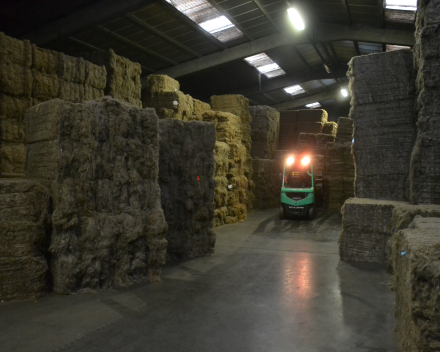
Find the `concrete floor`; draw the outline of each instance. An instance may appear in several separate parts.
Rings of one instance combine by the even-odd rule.
[[[392,315],[394,293],[388,288],[388,275],[381,266],[368,264],[351,264],[339,261],[337,240],[341,227],[341,218],[338,212],[321,212],[313,222],[278,220],[276,209],[251,213],[246,223],[216,227],[217,239],[215,256],[169,264],[163,271],[163,283],[134,285],[128,288],[89,294],[63,296],[52,294],[33,302],[5,302],[0,304],[0,351],[38,352],[43,351],[169,351],[312,352],[394,351],[392,332],[394,321]]]

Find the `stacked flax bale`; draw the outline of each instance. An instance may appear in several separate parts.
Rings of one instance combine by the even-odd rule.
[[[254,193],[255,195],[254,208],[259,209],[263,209],[277,207],[279,206],[280,193],[282,177],[280,177],[280,172],[279,170],[278,161],[274,159],[253,159],[253,172],[252,179],[255,184]]]
[[[0,177],[24,177],[24,171],[25,149],[22,121],[24,113],[32,104],[32,48],[29,41],[21,41],[11,38],[0,32]]]
[[[73,293],[83,288],[99,288],[124,285],[144,279],[148,273],[150,280],[157,280],[166,255],[166,225],[160,202],[160,191],[158,183],[158,119],[153,109],[140,110],[132,105],[119,102],[107,96],[98,100],[75,104],[56,99],[38,105],[28,110],[25,117],[26,140],[28,144],[26,175],[48,185],[53,200],[52,231],[49,252],[51,256],[51,269],[55,293]]]
[[[438,308],[440,301],[440,238],[437,233],[440,226],[440,217],[427,218],[416,216],[408,229],[402,230],[396,233],[391,255],[394,266],[394,289],[396,293],[395,312],[396,322],[395,329],[397,346],[399,351],[416,351],[421,352],[438,351],[440,342],[440,312]]]
[[[319,133],[305,133],[301,132],[298,137],[297,150],[303,153],[308,153],[318,155],[324,155],[327,143],[333,143],[335,140],[335,135],[331,134]]]
[[[186,121],[197,120],[201,121],[204,112],[211,110],[210,105],[199,100],[193,99],[190,95],[186,95],[180,91],[180,86],[179,82],[165,75],[149,75],[147,78],[147,86],[142,95],[142,102],[144,107],[150,107],[155,108],[158,115],[161,119],[171,118]]]
[[[246,205],[248,185],[248,180],[246,176],[247,164],[247,149],[241,141],[242,137],[240,128],[241,122],[238,116],[230,113],[217,111],[208,111],[203,114],[203,120],[214,123],[216,131],[216,140],[214,152],[215,164],[215,169],[214,178],[217,184],[215,191],[215,226],[245,221],[247,214],[247,209]]]
[[[105,66],[107,75],[105,89],[104,88],[105,95],[109,95],[118,100],[129,103],[139,108],[142,108],[141,95],[141,89],[142,89],[140,77],[142,72],[141,67],[139,63],[135,63],[126,58],[115,54],[114,50],[110,49],[105,52],[99,53],[91,53],[83,56],[89,61],[98,65]]]
[[[316,134],[321,133],[330,134],[334,133],[333,129],[327,126],[328,121],[328,115],[325,110],[317,109],[318,110],[311,109],[306,110],[284,111],[280,111],[280,125],[279,148],[281,150],[292,150],[296,148],[299,141],[299,137],[300,133],[307,133]],[[322,131],[326,125],[326,130]]]
[[[415,111],[414,107],[415,89],[412,51],[406,50],[399,50],[391,52],[355,57],[350,61],[348,74],[350,78],[351,104],[350,116],[354,121],[354,138],[353,153],[355,158],[356,170],[355,188],[357,197],[394,200],[407,200],[409,195],[409,169],[411,153],[415,138]]]
[[[340,209],[347,199],[354,196],[354,184],[355,172],[354,159],[351,151],[353,127],[353,119],[340,117],[338,121],[338,125],[336,137],[333,143],[327,143],[324,149],[325,160],[324,173],[324,207],[331,209]]]
[[[252,143],[251,150],[251,154],[252,158],[268,159],[272,159],[274,152],[278,147],[278,143],[280,123],[280,114],[276,109],[266,106],[249,106],[249,112],[252,117],[251,126],[251,139]]]
[[[57,97],[66,101],[77,102],[95,99],[103,96],[106,79],[105,67],[99,67],[83,60],[75,58],[53,51],[42,49],[26,41],[20,41],[0,33],[0,176],[5,177],[24,177],[24,169],[25,151],[23,127],[23,119],[25,111],[32,106]]]
[[[439,41],[438,28],[440,24],[439,6],[438,1],[425,0],[417,2],[417,15],[416,20],[415,43],[413,50],[415,68],[417,72],[416,82],[417,96],[417,136],[415,146],[411,157],[410,176],[410,193],[411,201],[420,204],[440,204],[440,117],[439,113],[440,97],[439,93],[440,87],[439,66],[440,68]]]
[[[392,234],[393,229],[392,224],[392,214],[395,207],[404,204],[403,202],[380,200],[361,198],[350,198],[344,204],[341,211],[343,216],[342,223],[343,229],[339,238],[339,252],[341,260],[365,262],[377,262],[386,263],[387,259],[387,244]]]
[[[45,256],[47,249],[46,226],[49,204],[49,193],[43,186],[36,182],[28,180],[0,180],[0,300],[21,299],[34,298],[43,295],[47,288],[47,280],[48,268]]]
[[[274,153],[278,146],[279,130],[280,119],[279,114],[276,110],[267,106],[252,106],[248,108],[252,118],[251,125],[252,133],[251,137],[252,141],[251,155],[253,159],[252,162],[252,181],[255,185],[253,191],[255,198],[253,203],[253,207],[259,209],[269,208],[278,206],[281,183],[280,181],[278,163],[274,158]]]
[[[327,121],[329,122],[325,122],[323,126],[322,133],[326,134],[330,134],[334,136],[336,136],[338,128],[338,123],[331,121]]]
[[[247,183],[246,198],[245,203],[248,211],[253,208],[254,195],[253,192],[254,184],[252,180],[252,159],[251,155],[252,143],[252,130],[251,125],[252,117],[249,111],[249,101],[243,95],[223,95],[219,96],[211,96],[211,106],[213,110],[231,113],[239,117],[241,138],[237,140],[236,145],[230,145],[231,151],[235,149],[240,149],[243,144],[246,152],[246,157],[245,161],[242,165],[245,169],[245,174],[248,182],[238,182],[237,185],[243,186]]]
[[[168,241],[168,253],[180,257],[193,257],[210,255],[214,252],[215,240],[215,235],[213,231],[214,207],[214,196],[215,182],[213,178],[214,172],[214,148],[216,141],[215,126],[211,123],[196,121],[185,122],[173,119],[159,120],[160,147],[159,162],[159,183],[161,191],[161,200],[162,206],[168,226],[168,231],[166,237]]]

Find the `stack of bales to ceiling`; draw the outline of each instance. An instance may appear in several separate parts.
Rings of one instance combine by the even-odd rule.
[[[20,41],[9,37],[0,32],[0,177],[24,177],[25,144],[22,121],[24,113],[32,104],[32,49],[29,41]]]
[[[311,109],[307,110],[280,111],[280,125],[279,146],[279,150],[297,150],[298,146],[300,133],[313,134],[325,133],[326,134],[336,134],[333,130],[334,126],[333,124],[328,122],[328,115],[326,111],[321,109]],[[328,126],[333,126],[332,129]],[[324,126],[327,129],[324,131]]]
[[[105,89],[104,88],[105,95],[110,95],[115,99],[129,103],[139,108],[142,108],[141,95],[141,89],[142,89],[140,76],[142,72],[141,67],[139,63],[135,63],[124,57],[115,54],[114,50],[110,49],[106,51],[98,53],[92,53],[84,55],[84,58],[96,64],[105,66],[107,75]]]
[[[389,228],[385,231],[375,227],[364,227],[365,221],[380,224],[391,224],[390,210],[395,206],[395,202],[408,199],[409,189],[409,182],[408,178],[411,154],[415,136],[415,118],[414,101],[415,95],[414,72],[412,64],[412,53],[408,50],[400,50],[386,53],[375,54],[353,58],[349,64],[350,89],[352,97],[350,115],[354,123],[354,138],[353,151],[356,169],[355,186],[356,197],[346,202],[342,210],[343,216],[343,229],[339,240],[340,254],[342,260],[386,262],[387,249],[386,245],[391,235]]]
[[[340,117],[338,121],[338,125],[336,137],[334,143],[327,143],[324,150],[324,207],[330,209],[340,209],[347,199],[354,196],[354,180],[355,174],[354,159],[351,151],[353,127],[353,119]]]
[[[181,92],[179,82],[165,75],[149,75],[147,78],[147,86],[142,95],[142,102],[144,107],[154,107],[160,119],[171,118],[186,121],[197,120],[201,121],[204,112],[211,110],[210,105]]]
[[[24,299],[35,298],[44,294],[47,289],[48,268],[46,259],[47,249],[46,226],[49,204],[49,193],[44,187],[35,181],[4,179],[0,181],[0,300]]]
[[[252,117],[249,111],[249,101],[243,95],[223,95],[219,96],[211,96],[211,105],[213,110],[231,113],[239,117],[240,126],[239,124],[241,138],[238,140],[230,143],[231,151],[240,149],[243,144],[245,148],[246,156],[243,166],[245,170],[245,174],[247,179],[246,201],[245,203],[248,211],[253,208],[254,195],[253,192],[254,184],[252,180],[252,159],[251,155],[252,143],[252,130],[251,125]],[[239,185],[244,186],[244,182]]]
[[[440,87],[439,69],[440,65],[440,55],[438,54],[439,40],[438,28],[440,24],[440,18],[437,1],[427,0],[418,2],[415,37],[414,54],[414,62],[417,73],[416,79],[417,101],[417,134],[415,146],[411,157],[410,180],[411,201],[420,204],[440,204],[440,118],[439,111],[440,97],[439,93]]]
[[[247,166],[247,150],[245,146],[242,142],[241,123],[240,118],[235,114],[219,111],[208,111],[203,114],[203,120],[214,123],[216,131],[216,139],[214,155],[215,159],[215,169],[214,178],[217,184],[215,191],[215,226],[239,222],[243,222],[246,218],[247,214],[247,208],[246,204],[248,187],[248,180],[246,176]]]
[[[216,133],[214,125],[206,122],[196,121],[185,122],[174,119],[161,119],[159,123],[160,144],[159,163],[159,183],[161,191],[161,201],[166,220],[168,224],[168,229],[166,237],[168,242],[168,253],[177,257],[193,257],[210,255],[214,252],[215,240],[215,235],[213,231],[214,213],[214,196],[215,182],[213,178],[214,172],[214,148],[216,141]]]
[[[25,41],[14,39],[0,33],[0,177],[24,177],[24,167],[25,151],[23,127],[23,119],[25,111],[32,106],[57,97],[66,101],[77,102],[103,97],[106,78],[105,67],[97,65],[53,51],[42,49]]]
[[[142,280],[148,275],[150,280],[157,280],[165,260],[167,242],[165,238],[166,225],[160,202],[160,191],[158,183],[158,119],[153,109],[140,110],[132,105],[120,102],[108,97],[78,104],[54,100],[43,103],[28,110],[25,117],[25,131],[28,147],[26,169],[27,177],[38,180],[48,187],[53,200],[52,231],[49,250],[51,271],[53,279],[54,291],[60,293],[72,293],[87,287],[92,289],[123,285]]]
[[[252,181],[256,184],[253,191],[255,198],[253,206],[258,209],[269,208],[278,206],[281,184],[281,178],[279,175],[278,161],[274,159],[274,153],[278,146],[279,130],[279,123],[280,119],[278,110],[265,106],[252,106],[248,108],[252,117],[251,128],[252,147],[251,152],[253,167]]]
[[[357,197],[394,200],[407,200],[409,191],[409,171],[410,157],[415,138],[415,89],[412,51],[408,50],[400,50],[392,52],[368,55],[353,58],[349,64],[350,89],[352,97],[350,115],[354,122],[354,136],[353,151],[356,167],[355,192]]]

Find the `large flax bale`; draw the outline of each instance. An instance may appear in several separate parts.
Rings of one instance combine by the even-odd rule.
[[[226,223],[226,219],[228,211],[226,205],[225,207],[217,208],[215,209],[214,214],[214,225],[215,227],[220,226]]]
[[[214,172],[214,162],[215,128],[212,123],[195,121],[187,122],[171,119],[159,121],[160,142],[159,171],[159,183],[161,190],[161,201],[168,227],[167,235],[168,245],[168,253],[180,257],[193,257],[210,255],[214,252],[215,240],[215,235],[213,231],[214,209],[214,193],[215,183],[213,178]]]
[[[320,109],[300,109],[302,110],[297,110],[297,122],[298,124],[307,123],[320,123],[324,124],[328,122],[328,114],[326,110]]]
[[[201,117],[203,114],[203,113],[211,110],[211,108],[210,104],[204,102],[197,99],[193,99],[194,105],[194,114]]]
[[[148,107],[155,108],[159,118],[164,119],[169,118],[188,121],[193,119],[194,111],[194,103],[193,99],[190,95],[186,95],[179,91],[174,92],[155,92],[157,93],[144,92],[142,98],[143,106]]]
[[[254,192],[255,196],[254,207],[257,209],[261,209],[278,207],[280,199],[281,179],[277,161],[273,159],[253,159],[253,174],[252,179],[255,184]]]
[[[35,298],[44,294],[47,289],[47,282],[48,268],[45,256],[47,252],[47,225],[49,202],[49,192],[37,182],[28,180],[0,180],[0,300],[23,299]]]
[[[395,270],[394,275],[394,289],[396,293],[395,312],[396,321],[395,330],[397,346],[399,351],[438,351],[440,340],[440,313],[438,309],[439,304],[440,270],[440,238],[437,233],[440,225],[440,218],[425,218],[416,216],[409,228],[398,232],[395,236],[391,255]]]
[[[106,71],[105,66],[99,66],[87,61],[84,61],[85,69],[85,78],[84,82],[85,86],[90,86],[99,90],[104,90],[106,85]],[[82,64],[82,60],[78,59],[78,65]],[[74,79],[71,80],[74,81]]]
[[[4,142],[0,142],[0,175],[3,177],[24,177],[24,164],[26,156],[26,148],[24,143]]]
[[[228,162],[230,150],[230,146],[226,143],[218,141],[216,141],[215,144],[214,154],[215,164],[215,175],[217,176],[221,176],[221,175],[225,176],[227,174],[228,170],[229,163]]]
[[[9,95],[17,96],[30,97],[32,92],[32,73],[30,69],[16,64],[5,62],[0,62],[0,92],[5,93]]]
[[[330,122],[326,122],[324,123],[322,133],[326,134],[330,134],[334,136],[336,136],[338,129],[338,123],[331,121]]]
[[[229,144],[233,142],[241,139],[240,120],[238,116],[230,113],[217,111],[208,111],[203,114],[203,120],[205,121],[214,123],[216,130],[216,136],[217,140]]]
[[[404,204],[403,202],[379,200],[362,198],[350,198],[344,204],[341,210],[343,216],[342,223],[342,231],[339,238],[339,252],[341,260],[349,261],[368,262],[377,262],[386,263],[387,259],[387,245],[392,233],[392,212],[395,207]]]
[[[153,109],[140,110],[129,104],[119,102],[109,97],[105,97],[100,100],[76,104],[61,101],[57,99],[42,103],[28,110],[25,117],[25,129],[28,146],[26,176],[40,180],[49,186],[53,200],[53,228],[49,250],[52,258],[51,267],[55,293],[71,293],[87,287],[93,289],[124,285],[143,280],[148,276],[150,280],[158,280],[161,268],[164,263],[167,243],[165,239],[166,225],[160,203],[160,191],[158,183],[158,119]]]
[[[81,84],[64,80],[59,80],[59,87],[58,98],[62,100],[77,103],[79,103],[85,100],[94,100],[92,99],[85,99],[85,86]],[[89,88],[87,92],[90,92]],[[99,99],[99,96],[95,97]]]
[[[32,97],[41,101],[49,100],[58,97],[60,89],[60,83],[57,74],[48,74],[40,72],[36,70],[32,70]]]
[[[32,106],[32,97],[17,97],[5,94],[0,93],[0,119],[5,118],[11,118],[22,119],[26,110]]]
[[[9,118],[0,116],[0,140],[7,142],[19,142],[24,143],[24,133],[23,126],[21,118]]]
[[[326,147],[328,143],[334,143],[335,141],[335,135],[333,134],[318,133],[317,135],[316,133],[316,139],[315,148],[314,150],[315,154],[324,155],[325,153]]]
[[[22,41],[14,38],[9,37],[2,32],[0,32],[0,63],[7,62],[11,64],[15,64],[19,66],[27,68],[31,68],[32,62],[32,56],[31,45],[29,41],[27,40]]]
[[[32,69],[36,71],[50,75],[56,75],[58,71],[59,61],[59,53],[57,52],[40,48],[35,45],[32,45]]]
[[[347,75],[350,79],[349,87],[351,94],[351,106],[374,103],[388,102],[396,100],[400,100],[413,99],[415,94],[413,60],[413,56],[411,50],[400,50],[384,53],[378,53],[362,56],[355,57],[350,61]]]
[[[354,139],[353,150],[356,166],[356,196],[370,198],[396,200],[409,200],[409,168],[412,150],[415,138],[415,124],[416,116],[414,104],[415,96],[414,71],[412,65],[412,55],[411,51],[400,50],[392,52],[356,57],[351,60],[349,64],[350,89],[352,94],[352,104],[350,115],[354,122]]]
[[[139,108],[142,108],[141,95],[141,89],[142,89],[140,77],[142,71],[139,63],[133,63],[128,59],[118,55],[111,49],[110,49],[102,53],[91,53],[83,56],[85,59],[99,66],[104,65],[107,73],[106,86],[104,91],[105,95],[109,95],[118,100],[127,102]]]
[[[146,91],[150,93],[175,92],[180,91],[180,85],[178,81],[166,75],[151,74],[147,76],[147,80]]]
[[[315,133],[305,133],[301,132],[299,134],[297,146],[298,150],[302,152],[313,153],[315,149],[316,144],[316,140],[317,134]]]
[[[280,114],[276,109],[266,106],[252,106],[248,108],[252,118],[251,124],[252,132],[251,136],[252,140],[251,156],[254,158],[271,159],[275,150],[276,150],[278,146],[280,122]]]
[[[351,143],[353,139],[353,120],[350,118],[343,117],[339,117],[337,127],[338,125],[337,130],[335,142],[338,143],[344,143],[349,142]]]

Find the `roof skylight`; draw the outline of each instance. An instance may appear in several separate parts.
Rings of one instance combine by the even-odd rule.
[[[415,11],[417,10],[417,0],[386,0],[386,9],[398,10]]]
[[[285,87],[284,90],[287,93],[292,95],[296,95],[300,94],[305,93],[304,89],[299,85],[292,85],[294,86]]]
[[[277,76],[284,75],[285,73],[273,60],[264,53],[261,53],[256,55],[251,56],[244,59],[247,62],[252,66],[256,68],[259,72],[263,74],[268,78],[276,77]]]
[[[321,107],[321,104],[319,102],[315,102],[310,104],[304,105],[308,108],[312,109],[316,108]]]
[[[165,0],[170,4],[176,8],[180,12],[195,22],[205,30],[222,42],[226,42],[243,36],[243,33],[232,24],[228,18],[224,16],[206,0]]]

